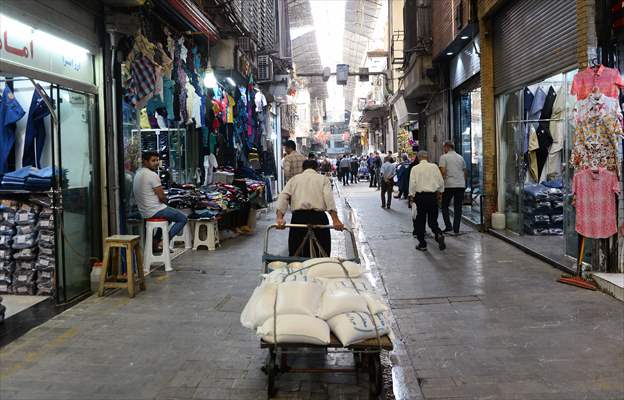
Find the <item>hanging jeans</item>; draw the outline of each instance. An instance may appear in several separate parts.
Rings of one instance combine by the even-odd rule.
[[[50,115],[50,111],[38,91],[34,90],[27,121],[22,161],[22,166],[33,166],[41,169],[40,161],[43,149],[45,144],[46,134],[44,122],[45,118]]]

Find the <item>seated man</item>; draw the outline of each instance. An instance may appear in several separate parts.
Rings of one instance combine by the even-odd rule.
[[[142,168],[138,169],[135,175],[133,183],[133,192],[138,209],[144,219],[153,218],[163,218],[170,222],[174,222],[169,231],[169,240],[173,239],[183,229],[187,222],[187,217],[180,211],[166,205],[167,199],[162,186],[161,181],[156,172],[159,162],[158,152],[150,151],[142,153]],[[155,244],[155,250],[163,249],[162,240],[158,240]]]

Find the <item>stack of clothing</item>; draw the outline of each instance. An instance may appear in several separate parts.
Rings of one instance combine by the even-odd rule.
[[[20,208],[15,214],[16,234],[13,239],[12,247],[16,252],[12,255],[16,261],[16,267],[13,276],[13,292],[17,294],[23,294],[34,295],[36,292],[36,278],[37,272],[35,266],[35,259],[37,258],[38,230],[37,224],[39,211],[38,207],[26,204],[22,204]]]
[[[39,231],[38,242],[39,253],[36,261],[35,268],[37,271],[37,293],[40,295],[52,295],[54,292],[54,283],[55,263],[54,250],[55,246],[54,223],[54,216],[51,208],[44,208],[39,215],[38,227]]]
[[[12,247],[13,237],[16,231],[15,226],[15,214],[17,210],[16,202],[4,201],[0,205],[0,293],[12,293],[13,273],[15,269],[15,263],[13,257],[13,251]]]
[[[51,167],[40,169],[28,166],[6,174],[2,177],[1,188],[5,190],[16,190],[39,191],[49,190],[52,186],[53,168]]]
[[[523,195],[524,213],[524,229],[526,233],[533,235],[563,235],[563,187],[561,179],[538,184],[528,185],[524,187]]]

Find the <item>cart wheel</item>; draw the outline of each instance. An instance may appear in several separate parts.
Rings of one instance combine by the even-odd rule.
[[[275,383],[277,370],[276,363],[276,355],[274,351],[270,350],[268,358],[266,367],[266,371],[268,379],[267,392],[267,399],[271,399],[274,395],[276,390],[275,387]]]
[[[368,357],[369,378],[369,399],[378,399],[383,389],[383,372],[381,366],[380,357],[380,353],[372,354],[371,353]]]

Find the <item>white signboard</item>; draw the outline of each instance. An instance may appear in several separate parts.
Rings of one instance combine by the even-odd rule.
[[[0,60],[9,62],[30,68],[58,75],[65,78],[89,84],[94,84],[93,58],[88,50],[60,38],[51,35],[0,14]]]

